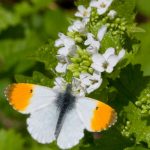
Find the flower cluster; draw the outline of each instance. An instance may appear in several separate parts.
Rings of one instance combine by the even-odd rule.
[[[55,45],[58,49],[57,55],[58,63],[55,69],[57,73],[58,73],[60,77],[56,78],[55,87],[62,85],[65,86],[69,82],[65,80],[65,76],[69,71],[72,76],[72,82],[73,90],[76,94],[83,95],[88,94],[92,92],[100,87],[103,80],[103,73],[112,73],[115,67],[118,63],[125,55],[125,51],[122,47],[119,52],[116,52],[116,47],[108,47],[103,53],[101,50],[101,43],[109,29],[117,27],[122,29],[124,25],[119,26],[116,22],[117,18],[116,19],[117,13],[115,10],[109,10],[112,0],[92,0],[90,3],[88,8],[86,8],[82,5],[78,5],[78,10],[75,14],[76,19],[72,22],[72,25],[68,27],[67,35],[62,34],[64,33],[59,33],[59,39],[55,40]],[[91,31],[89,27],[91,25],[90,23],[93,18],[92,12],[96,12],[95,16],[101,16],[102,18],[106,18],[100,26],[96,34]],[[112,23],[114,20],[114,27],[110,26],[107,20],[109,19]]]

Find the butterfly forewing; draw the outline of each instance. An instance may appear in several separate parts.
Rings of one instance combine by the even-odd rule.
[[[81,97],[77,99],[77,106],[76,108],[79,115],[87,130],[93,132],[99,132],[106,129],[115,123],[117,119],[117,115],[114,109],[109,106],[108,105],[96,100],[89,98],[85,97]]]
[[[33,112],[50,104],[56,99],[57,95],[57,94],[53,89],[43,86],[32,84],[23,83],[19,83],[17,84],[13,84],[7,87],[5,91],[5,95],[7,98],[9,102],[13,107],[13,108],[22,113],[29,113]]]

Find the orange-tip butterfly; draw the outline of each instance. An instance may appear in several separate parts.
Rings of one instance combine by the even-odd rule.
[[[41,143],[50,143],[56,140],[58,146],[62,149],[67,149],[72,147],[79,143],[80,139],[84,137],[84,129],[85,129],[91,132],[99,132],[106,129],[112,125],[116,122],[117,116],[115,110],[109,106],[99,101],[86,97],[76,96],[72,94],[71,90],[71,86],[72,85],[68,84],[65,91],[61,91],[43,86],[33,84],[23,83],[16,84],[12,84],[5,90],[5,94],[9,102],[13,107],[13,108],[21,113],[26,114],[31,114],[27,120],[27,128],[32,137],[36,140]]]

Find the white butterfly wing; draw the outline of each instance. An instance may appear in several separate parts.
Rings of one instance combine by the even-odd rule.
[[[57,97],[57,93],[52,89],[47,87],[38,85],[25,83],[20,83],[16,84],[13,84],[9,86],[8,87],[5,91],[5,95],[10,104],[12,105],[14,109],[22,113],[29,114],[27,113],[31,113],[48,105],[55,101],[56,97]]]
[[[32,137],[40,143],[50,143],[55,140],[55,136],[54,134],[56,127],[57,122],[59,114],[58,110],[55,104],[56,103],[52,103],[52,104],[45,107],[32,113],[28,119],[27,120],[28,130]]]
[[[67,149],[72,147],[79,143],[80,139],[84,136],[84,127],[83,123],[82,123],[80,118],[75,108],[73,108],[73,109],[69,111],[64,120],[62,128],[58,137],[57,142],[58,146],[62,149]]]
[[[80,97],[78,98],[77,99],[77,106],[76,108],[79,115],[81,119],[84,124],[85,128],[89,131],[94,132],[99,132],[106,129],[115,123],[117,119],[117,115],[114,109],[109,106],[108,105],[96,100],[90,98],[84,97]]]

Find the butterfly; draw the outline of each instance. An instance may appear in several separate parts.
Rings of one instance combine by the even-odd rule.
[[[67,85],[64,91],[51,88],[44,86],[32,84],[24,83],[15,83],[17,84],[12,84],[5,89],[5,95],[7,99],[14,109],[24,114],[29,114],[29,117],[27,119],[27,129],[33,138],[40,143],[47,144],[45,143],[50,143],[56,140],[58,146],[62,149],[68,149],[74,146],[79,143],[80,139],[84,137],[84,129],[85,129],[91,132],[99,132],[106,129],[115,123],[117,119],[117,115],[114,109],[104,103],[87,97],[79,96],[72,94],[72,89],[71,84]]]

